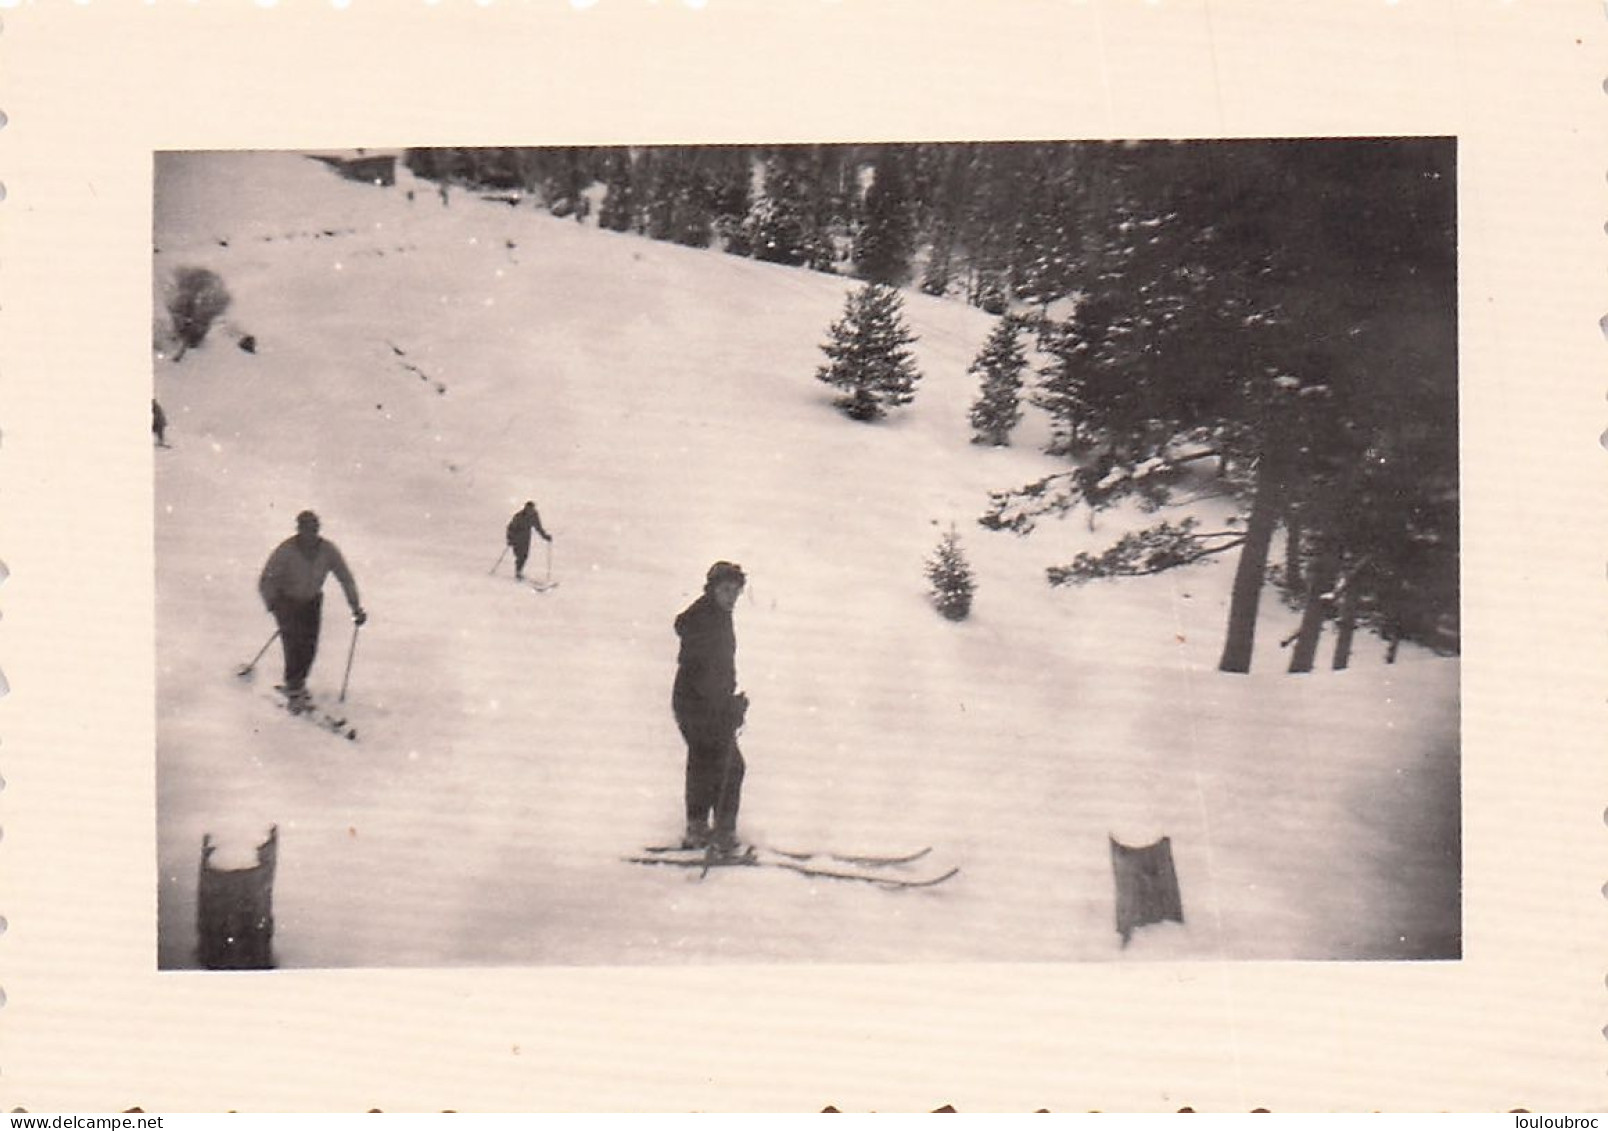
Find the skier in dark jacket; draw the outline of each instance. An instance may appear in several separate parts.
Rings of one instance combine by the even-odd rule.
[[[687,746],[685,789],[686,828],[684,848],[712,847],[726,853],[737,847],[736,824],[746,766],[735,737],[745,717],[748,697],[736,692],[735,641],[732,612],[747,579],[739,566],[720,560],[708,570],[703,594],[675,618],[674,627],[680,639],[677,671],[672,696],[673,713]]]
[[[352,575],[338,547],[321,537],[319,518],[313,511],[302,511],[297,517],[297,534],[281,543],[270,555],[259,578],[259,593],[278,624],[284,653],[284,681],[280,688],[296,713],[310,705],[305,681],[316,655],[321,627],[322,588],[332,571],[342,587],[357,626],[367,622]]]
[[[523,508],[514,514],[506,528],[506,543],[514,550],[516,573],[516,579],[523,579],[523,569],[529,554],[532,530],[549,544],[553,539],[543,528],[534,501],[527,501]]]

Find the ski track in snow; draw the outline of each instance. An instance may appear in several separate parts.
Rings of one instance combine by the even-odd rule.
[[[976,527],[988,493],[1054,471],[1034,408],[1007,450],[969,444],[970,365],[993,320],[964,304],[905,294],[922,379],[913,405],[874,427],[843,419],[813,372],[852,281],[624,236],[456,192],[445,209],[431,191],[358,186],[295,154],[162,154],[157,185],[157,278],[181,264],[213,267],[235,295],[224,326],[177,364],[158,358],[154,388],[172,424],[156,468],[159,964],[193,965],[195,872],[205,832],[239,861],[277,823],[276,958],[287,967],[603,964],[1453,957],[1458,951],[1458,664],[1407,648],[1393,667],[1365,640],[1347,673],[1282,674],[1293,615],[1265,596],[1255,675],[1216,674],[1233,560],[1158,577],[1050,590],[1043,568],[1108,544],[1144,516],[1075,514],[1025,539]],[[742,831],[757,842],[852,853],[935,847],[930,861],[962,872],[932,891],[889,892],[766,869],[728,869],[704,878],[622,863],[622,855],[678,836],[683,751],[667,704],[676,651],[670,624],[717,557],[743,562],[752,580],[736,614],[740,681],[751,696]],[[281,670],[277,643],[248,683],[233,676],[273,630],[254,592],[258,569],[307,506],[352,563],[371,620],[358,637],[349,698],[354,744],[287,717],[264,698]],[[1172,837],[1187,922],[1142,928],[1125,951],[1116,936],[1108,834],[1133,844]],[[554,593],[513,584],[509,560],[490,576],[507,517],[531,497],[554,535]],[[972,619],[952,625],[929,607],[922,565],[953,521],[980,586]],[[313,691],[333,703],[354,631],[332,581]],[[227,328],[257,337],[255,354],[234,348]],[[527,572],[543,576],[545,547],[537,542]]]

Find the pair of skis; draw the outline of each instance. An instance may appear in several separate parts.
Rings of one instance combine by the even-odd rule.
[[[350,741],[356,741],[357,731],[344,715],[332,712],[313,701],[310,696],[304,695],[293,698],[285,693],[282,687],[276,686],[272,692],[263,694],[265,698],[287,713]],[[257,665],[280,634],[277,630],[252,660],[236,669],[235,676],[244,686],[254,679]],[[354,631],[353,646],[355,651],[356,636]],[[343,683],[342,701],[345,695],[345,687]]]
[[[624,859],[629,863],[700,869],[701,876],[718,867],[766,867],[789,871],[808,877],[865,883],[891,890],[936,887],[960,873],[958,866],[943,870],[909,871],[908,866],[921,861],[931,853],[931,847],[903,855],[872,855],[795,851],[748,845],[724,854],[710,849],[685,849],[678,846],[652,846]]]
[[[277,689],[269,696],[274,703],[293,717],[300,719],[347,740],[356,742],[358,732],[345,715],[332,712],[309,698],[293,699]]]
[[[525,578],[522,573],[516,573],[515,578],[516,582],[528,585],[538,593],[545,593],[557,588],[559,582],[552,577],[552,542],[548,539],[547,546],[547,566],[546,575],[544,579]],[[488,573],[495,575],[506,555],[510,546],[505,546],[501,554]]]

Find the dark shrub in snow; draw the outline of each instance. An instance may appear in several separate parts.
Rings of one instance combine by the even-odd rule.
[[[167,305],[174,332],[183,349],[195,348],[203,342],[215,320],[229,307],[232,299],[221,278],[208,268],[185,267],[177,270],[167,297]]]

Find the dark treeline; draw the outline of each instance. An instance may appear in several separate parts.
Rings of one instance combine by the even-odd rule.
[[[1370,626],[1392,644],[1409,639],[1444,652],[1458,647],[1457,309],[1455,147],[1444,138],[1183,143],[1105,147],[1089,155],[1104,167],[1091,183],[1102,194],[1071,269],[1078,301],[1065,319],[1040,324],[1040,346],[1050,357],[1033,397],[1057,424],[1053,449],[1068,458],[1068,470],[996,496],[983,524],[1024,534],[1042,517],[1134,499],[1155,511],[1208,490],[1234,501],[1240,514],[1222,531],[1203,531],[1191,520],[1158,523],[1048,572],[1052,584],[1161,572],[1232,550],[1239,554],[1221,670],[1250,670],[1260,593],[1269,578],[1304,617],[1291,649],[1290,671],[1311,671],[1324,625],[1336,625],[1333,667],[1346,667],[1357,627]],[[1285,531],[1283,561],[1270,562],[1274,534]]]
[[[997,314],[1014,304],[1048,305],[1076,290],[1079,263],[1087,258],[1089,233],[1103,207],[1104,144],[971,143],[851,145],[599,147],[412,149],[406,162],[416,175],[492,189],[518,190],[560,216],[586,209],[587,189],[600,188],[597,220],[603,228],[896,285],[914,283],[928,294],[956,296]]]
[[[1223,531],[1205,531],[1189,518],[1131,532],[1108,549],[1047,570],[1051,585],[1161,572],[1236,550],[1239,556],[1221,669],[1249,671],[1260,594],[1269,580],[1304,616],[1291,645],[1291,671],[1311,671],[1324,626],[1336,626],[1332,665],[1344,668],[1358,627],[1400,640],[1456,651],[1458,598],[1455,146],[1448,138],[1271,141],[1020,143],[410,150],[407,163],[420,176],[519,192],[559,215],[586,214],[595,199],[600,227],[962,299],[1007,319],[975,368],[985,385],[973,418],[981,441],[1004,444],[1015,421],[1015,334],[1035,334],[1041,364],[1026,393],[1054,422],[1050,451],[1067,466],[1037,482],[996,492],[982,525],[1028,535],[1042,518],[1134,500],[1156,512],[1211,492],[1232,501],[1238,514]]]

